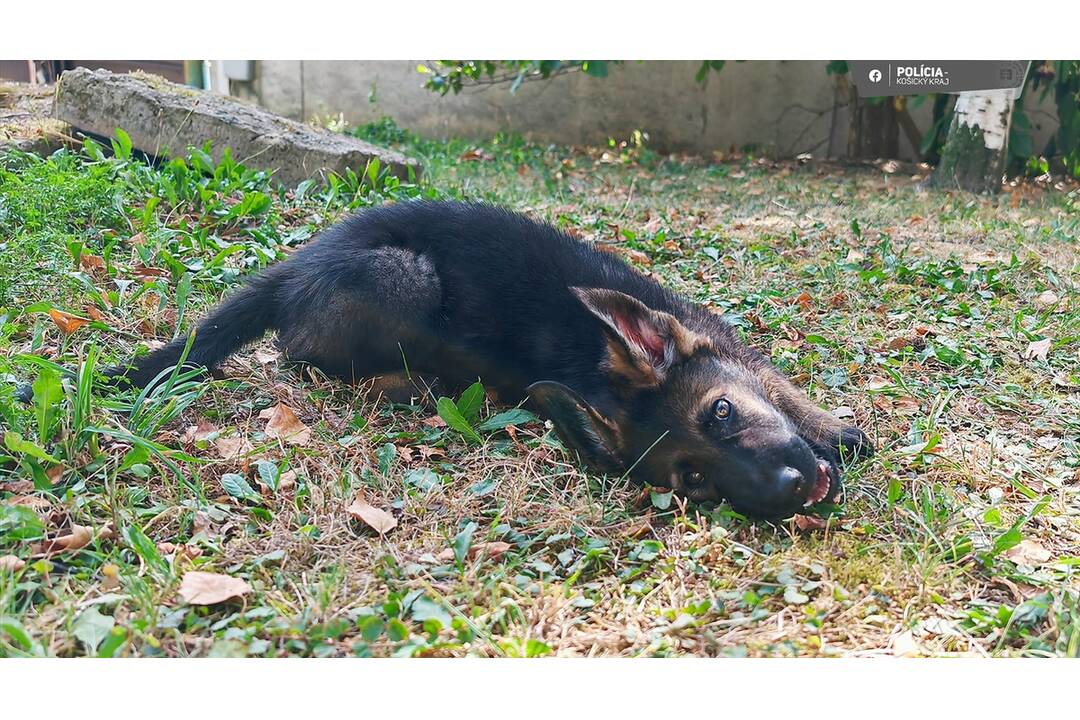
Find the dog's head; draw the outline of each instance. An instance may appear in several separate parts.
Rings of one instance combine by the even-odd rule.
[[[696,501],[728,499],[739,511],[762,518],[784,518],[815,502],[836,500],[840,490],[839,472],[834,464],[822,458],[798,435],[794,424],[769,399],[760,381],[750,370],[713,346],[712,340],[685,327],[673,315],[653,310],[630,296],[612,290],[575,288],[576,295],[602,323],[607,345],[606,371],[619,400],[617,410],[606,417],[566,385],[543,381],[529,387],[529,395],[544,415],[551,419],[563,441],[574,448],[585,462],[606,473],[629,474],[640,482],[670,488]]]

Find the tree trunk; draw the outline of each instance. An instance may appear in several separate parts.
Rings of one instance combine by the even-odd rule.
[[[930,179],[930,186],[946,189],[958,189],[976,193],[995,193],[1000,190],[1007,157],[1007,145],[1014,97],[1012,89],[960,93],[956,102],[953,120],[938,165]]]

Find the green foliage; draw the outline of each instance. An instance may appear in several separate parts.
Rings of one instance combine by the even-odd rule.
[[[1038,93],[1043,100],[1052,94],[1057,111],[1059,128],[1043,151],[1037,152],[1032,148],[1029,134],[1030,123],[1020,106],[1014,113],[1013,120],[1015,129],[1018,119],[1021,127],[1010,134],[1010,143],[1017,142],[1021,145],[1015,154],[1010,146],[1010,154],[1025,162],[1028,173],[1042,171],[1045,161],[1032,163],[1032,158],[1037,156],[1043,158],[1060,157],[1066,172],[1080,179],[1080,60],[1065,60],[1061,61],[1034,61],[1027,82],[1027,92]]]
[[[417,71],[427,76],[424,87],[441,95],[460,93],[466,86],[507,84],[511,93],[515,92],[524,81],[541,80],[573,72],[581,72],[594,77],[607,77],[610,64],[618,64],[622,61],[554,60],[440,60],[418,66]]]

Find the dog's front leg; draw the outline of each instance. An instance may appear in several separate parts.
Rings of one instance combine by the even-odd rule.
[[[826,459],[835,462],[841,459],[848,460],[872,455],[874,451],[873,445],[868,437],[858,428],[842,421],[813,403],[803,391],[771,365],[760,369],[758,374],[770,399],[796,426],[798,434],[818,452],[827,454]]]

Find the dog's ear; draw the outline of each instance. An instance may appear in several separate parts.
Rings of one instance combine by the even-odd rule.
[[[636,386],[652,386],[662,382],[666,373],[677,361],[690,355],[698,348],[709,343],[706,338],[688,329],[673,316],[665,312],[650,309],[638,300],[624,293],[608,289],[575,287],[571,290],[591,312],[603,322],[608,348],[608,367],[614,375]]]
[[[557,382],[541,381],[527,387],[528,396],[542,415],[550,419],[563,442],[577,452],[585,463],[602,472],[613,474],[621,473],[623,469],[618,456],[619,438],[617,427],[571,389]]]

